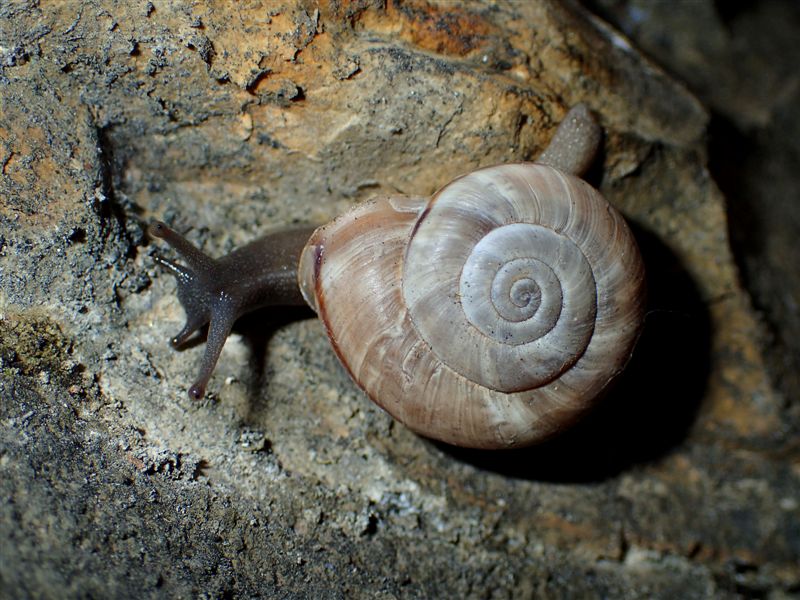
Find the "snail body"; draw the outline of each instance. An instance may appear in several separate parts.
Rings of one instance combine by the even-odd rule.
[[[430,198],[386,196],[359,205],[311,233],[296,264],[300,293],[322,319],[334,350],[352,377],[379,406],[417,433],[455,445],[482,448],[507,448],[529,445],[551,437],[585,414],[624,369],[639,335],[644,311],[644,268],[636,243],[623,219],[596,190],[573,174],[586,169],[599,141],[599,130],[584,107],[575,107],[538,163],[515,163],[480,169],[451,181]],[[290,291],[284,301],[297,302],[296,292]],[[215,349],[211,369],[220,351]],[[211,317],[210,341],[215,328]]]

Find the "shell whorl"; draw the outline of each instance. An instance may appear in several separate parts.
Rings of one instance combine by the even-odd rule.
[[[359,206],[314,233],[301,258],[301,286],[310,304],[317,310],[344,365],[375,402],[412,429],[424,435],[462,446],[496,448],[528,445],[551,436],[584,413],[624,367],[638,337],[644,306],[644,272],[638,249],[622,217],[587,183],[550,167],[530,162],[480,169],[448,184],[428,201],[418,198],[381,198]]]
[[[594,329],[596,306],[596,282],[583,247],[597,242],[582,235],[583,219],[590,210],[605,210],[604,201],[596,207],[598,194],[582,181],[541,165],[513,164],[475,171],[449,184],[434,197],[409,242],[405,261],[403,291],[413,323],[438,357],[459,374],[501,392],[515,392],[545,385],[573,365],[585,350]],[[448,344],[434,343],[440,339],[450,339]],[[601,236],[614,232],[598,231]]]

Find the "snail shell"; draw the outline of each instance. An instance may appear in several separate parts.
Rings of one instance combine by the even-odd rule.
[[[546,439],[577,420],[600,398],[627,363],[639,334],[644,312],[644,268],[636,243],[622,216],[594,189],[579,178],[539,163],[517,163],[481,169],[454,180],[431,197],[383,197],[362,204],[315,231],[303,251],[298,275],[304,299],[319,313],[341,362],[374,402],[417,433],[455,445],[483,448],[505,448],[529,445]]]

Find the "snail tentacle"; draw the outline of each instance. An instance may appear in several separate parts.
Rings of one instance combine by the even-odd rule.
[[[299,227],[280,230],[243,247],[220,259],[213,259],[165,224],[157,221],[150,225],[147,232],[153,237],[164,239],[189,265],[185,266],[157,255],[156,261],[175,275],[178,287],[177,294],[186,314],[186,324],[171,341],[173,346],[181,346],[198,330],[208,324],[209,328],[205,350],[198,376],[188,392],[193,399],[202,398],[226,340],[235,322],[242,314],[266,305],[303,305],[303,299],[297,287],[297,268],[300,252],[312,229],[308,227]]]

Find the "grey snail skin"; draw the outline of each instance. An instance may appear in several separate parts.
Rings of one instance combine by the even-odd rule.
[[[646,297],[644,266],[636,243],[622,216],[593,188],[580,178],[595,158],[603,133],[589,110],[582,104],[570,110],[538,162],[506,164],[479,169],[450,182],[430,197],[384,196],[359,204],[323,227],[276,231],[220,259],[209,258],[160,221],[150,225],[149,234],[167,242],[187,262],[185,266],[160,257],[156,260],[175,274],[188,323],[171,342],[177,347],[199,328],[209,323],[208,341],[199,376],[188,392],[195,398],[202,397],[227,335],[238,316],[260,306],[309,304],[322,320],[334,351],[355,382],[381,407],[416,433],[454,445],[488,449],[521,447],[541,442],[566,429],[594,406],[625,368],[641,331]]]

